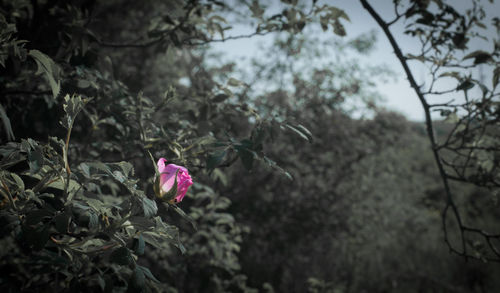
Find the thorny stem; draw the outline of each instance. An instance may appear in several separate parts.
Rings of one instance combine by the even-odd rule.
[[[69,126],[66,137],[65,144],[63,151],[63,157],[65,166],[66,174],[66,178],[64,190],[65,197],[68,198],[68,191],[71,173],[71,170],[69,166],[68,158],[69,144],[71,132],[73,124],[72,122]]]

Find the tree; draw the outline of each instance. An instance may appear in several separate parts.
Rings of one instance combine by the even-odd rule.
[[[493,261],[500,261],[500,255],[495,241],[500,235],[469,224],[461,213],[451,181],[466,182],[485,188],[495,198],[500,182],[498,164],[499,148],[498,139],[499,115],[498,93],[499,73],[499,54],[498,35],[492,37],[484,36],[486,26],[483,22],[486,18],[486,12],[479,1],[473,1],[463,14],[444,1],[394,1],[395,10],[395,19],[385,22],[367,0],[360,0],[363,6],[382,28],[403,68],[410,84],[416,93],[425,112],[427,133],[443,185],[446,202],[442,217],[442,221],[446,242],[451,251],[466,258],[470,257]],[[404,54],[390,28],[402,20],[411,21],[404,33],[419,39],[421,47],[418,55]],[[429,69],[430,80],[427,85],[418,85],[408,64],[414,60],[421,62]],[[432,111],[439,111],[452,125],[442,141],[437,141]],[[472,69],[480,66],[491,72],[491,83],[485,83],[472,75]],[[483,38],[495,46],[488,51],[469,49],[469,44]],[[453,244],[448,236],[454,223],[459,232],[460,244]],[[449,89],[442,89],[439,85],[440,80],[452,78],[456,80],[456,87]],[[452,94],[452,100],[444,103],[434,103],[435,96]],[[491,19],[498,32],[498,17]],[[475,91],[471,89],[477,86],[481,90]],[[477,239],[478,235],[482,240]]]

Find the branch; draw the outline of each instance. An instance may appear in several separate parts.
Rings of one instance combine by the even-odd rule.
[[[99,45],[104,47],[121,48],[145,48],[153,45],[163,40],[165,38],[161,38],[155,39],[148,42],[140,43],[121,43],[107,42],[96,39],[96,41]]]
[[[199,46],[211,43],[224,42],[232,40],[251,38],[255,36],[263,36],[277,31],[268,31],[264,32],[257,32],[241,35],[230,36],[225,38],[219,39],[210,39],[198,41],[199,42],[189,43],[189,41],[196,38],[195,36],[182,40],[181,43],[190,46]],[[95,40],[99,45],[104,47],[121,48],[146,48],[156,44],[164,40],[166,38],[164,36],[147,42],[139,43],[134,42],[130,43],[123,43],[107,42],[97,39]]]
[[[125,43],[108,42],[95,38],[96,42],[101,46],[105,47],[120,48],[146,48],[156,44],[164,40],[165,36],[169,35],[179,29],[188,19],[191,12],[196,6],[192,6],[187,9],[185,14],[182,20],[175,27],[168,31],[164,33],[161,37],[145,42],[139,43],[135,42]],[[256,32],[242,35],[230,36],[225,38],[219,39],[213,39],[201,40],[197,42],[193,43],[189,43],[189,41],[197,37],[195,36],[181,40],[181,43],[186,45],[193,46],[197,46],[204,45],[210,43],[221,42],[225,42],[231,40],[250,38],[256,36],[263,36],[276,31],[258,32],[257,30]]]
[[[432,123],[432,119],[430,113],[430,107],[416,82],[414,77],[407,63],[407,60],[404,56],[389,28],[389,26],[380,16],[366,0],[360,0],[362,5],[375,20],[384,32],[390,43],[406,74],[407,78],[418,97],[425,113],[425,121],[428,137],[430,141],[432,150],[439,172],[446,195],[446,206],[442,214],[442,221],[445,237],[445,241],[452,252],[468,257],[464,233],[464,227],[462,220],[452,196],[447,176],[438,151],[438,146],[435,139],[435,135]],[[460,228],[460,231],[462,251],[456,250],[451,244],[448,238],[446,223],[447,212],[450,206]]]
[[[230,40],[234,40],[241,39],[250,38],[256,36],[263,36],[276,31],[268,31],[266,32],[256,32],[248,34],[232,36],[226,37],[228,38],[217,39],[213,39],[207,40],[200,42],[190,44],[190,45],[195,46],[203,45],[206,44],[214,42],[225,42]]]

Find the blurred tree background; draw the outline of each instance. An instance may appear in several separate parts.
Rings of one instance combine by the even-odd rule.
[[[466,11],[454,9],[452,1],[393,1],[393,19],[384,20],[368,1],[359,0],[382,29],[426,113],[426,122],[414,122],[384,108],[375,82],[394,79],[394,73],[382,66],[368,65],[359,60],[372,52],[379,36],[374,33],[350,36],[343,24],[358,21],[327,1],[188,1],[4,0],[0,2],[0,143],[0,230],[3,249],[0,253],[0,291],[5,292],[472,292],[498,292],[500,251],[498,200],[500,181],[499,39],[483,33],[500,29],[497,16],[487,23],[482,1],[472,1]],[[154,197],[155,161],[162,157],[189,170],[194,182],[183,202],[175,204]],[[245,68],[213,51],[211,44],[263,35],[271,40]],[[389,28],[404,22],[406,35],[417,39],[422,47],[411,54],[400,49],[398,36]],[[428,83],[417,85],[410,62],[419,62],[429,70]],[[253,33],[242,35],[232,34],[232,26],[251,25]],[[487,41],[489,48],[478,50],[469,45],[479,39]],[[479,65],[487,74],[487,82],[473,74]],[[440,96],[452,95],[449,102],[433,102]],[[439,85],[444,80],[454,83],[451,89]]]

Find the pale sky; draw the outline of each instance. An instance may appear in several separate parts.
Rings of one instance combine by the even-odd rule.
[[[377,82],[377,88],[385,100],[382,105],[387,108],[403,114],[410,120],[417,121],[424,121],[424,116],[422,108],[415,93],[410,87],[403,70],[390,45],[382,31],[357,0],[336,0],[324,1],[319,0],[318,5],[325,3],[335,6],[344,10],[352,22],[344,22],[348,37],[353,37],[371,30],[376,29],[378,42],[375,49],[369,56],[360,58],[360,62],[366,62],[373,65],[385,64],[398,75],[397,81],[391,80],[387,83]],[[259,50],[257,50],[259,42],[271,42],[272,36],[257,36],[249,39],[232,40],[222,43],[214,43],[213,48],[224,53],[227,58],[232,59],[241,65],[247,60],[258,55]],[[399,42],[401,49],[406,53],[410,52],[419,45],[417,41],[403,34],[404,25],[391,28],[394,35]],[[371,0],[370,3],[385,20],[390,20],[393,14],[392,0]],[[417,82],[424,82],[427,72],[424,67],[411,61],[410,65]],[[490,12],[489,18],[500,15],[500,3],[491,4],[487,1],[483,1],[487,11]],[[250,28],[235,27],[233,31],[229,32],[225,35],[235,35],[251,33],[254,29]],[[467,6],[470,0],[455,0],[448,3],[455,2],[458,8]],[[451,82],[443,85],[443,89],[457,86]],[[478,49],[488,44],[477,43],[472,45]],[[275,0],[272,5],[280,5],[279,1]],[[487,20],[485,25],[489,26],[491,22]],[[333,34],[330,30],[323,34]],[[439,101],[444,101],[444,97]]]

